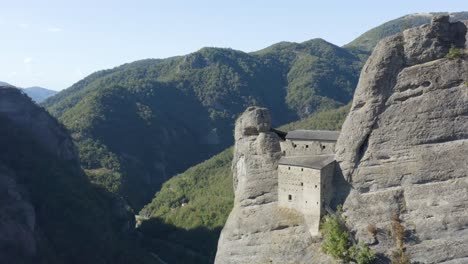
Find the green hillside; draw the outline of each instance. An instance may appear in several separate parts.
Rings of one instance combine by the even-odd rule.
[[[168,180],[150,203],[141,210],[140,215],[150,219],[144,222],[141,228],[142,232],[148,240],[156,237],[172,243],[183,245],[184,248],[188,248],[207,258],[205,263],[210,263],[215,255],[219,234],[232,208],[234,196],[233,191],[231,166],[233,149],[229,148],[221,153],[207,160]],[[315,114],[303,120],[285,125],[279,128],[285,131],[296,129],[316,129],[339,130],[350,108],[350,104],[343,107]],[[151,250],[162,254],[155,249],[151,247]]]
[[[133,212],[124,208],[116,210],[117,197],[103,189],[90,183],[76,160],[65,160],[53,153],[38,142],[32,131],[19,126],[6,115],[0,113],[0,205],[1,209],[0,224],[0,263],[38,264],[85,263],[156,263],[152,257],[136,246],[136,239],[131,238],[132,230],[124,231],[122,227],[132,220]],[[35,104],[18,90],[11,89],[11,93],[22,100],[11,101],[20,105],[33,105]],[[19,119],[28,116],[46,115],[43,110],[36,106],[30,106],[36,112],[20,112],[22,116],[14,116]],[[35,253],[30,255],[26,254],[24,248],[28,248],[35,244]],[[33,232],[32,238],[28,236],[28,232]],[[56,124],[49,124],[58,126],[57,130],[62,129]],[[12,241],[7,237],[12,234]]]
[[[148,203],[161,184],[175,174],[181,172],[231,145],[234,119],[249,105],[258,105],[270,108],[276,125],[287,123],[317,112],[335,108],[347,104],[351,99],[362,62],[348,51],[320,39],[315,39],[302,43],[281,43],[254,53],[246,53],[230,49],[204,48],[189,55],[161,60],[149,59],[126,64],[116,68],[95,73],[47,100],[43,105],[69,129],[79,149],[82,165],[92,181],[126,198],[134,209],[138,210]]]
[[[430,23],[433,15],[442,14],[447,14],[445,13],[424,13],[420,14],[413,14],[404,16],[387,22],[366,32],[351,42],[343,47],[358,53],[363,53],[369,55],[379,40],[403,31],[408,28],[413,27],[419,26],[425,24]],[[452,21],[468,20],[468,12],[453,12],[455,13],[450,13]]]

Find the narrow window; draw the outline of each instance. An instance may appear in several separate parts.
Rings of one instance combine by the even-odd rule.
[[[301,171],[303,171],[303,168],[301,168]]]
[[[304,185],[302,181],[300,184],[302,187]]]
[[[323,149],[325,149],[327,147],[323,145],[322,148]]]
[[[293,144],[293,147],[296,148],[298,146],[295,144]]]
[[[288,195],[288,200],[291,201],[292,199],[292,195]]]
[[[292,167],[288,167],[288,170],[292,169],[290,168]]]
[[[304,147],[308,148],[310,146],[307,145]]]
[[[315,189],[316,188],[319,186],[315,185]]]

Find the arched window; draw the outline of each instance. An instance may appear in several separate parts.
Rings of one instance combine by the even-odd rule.
[[[288,200],[291,201],[292,199],[292,195],[289,194],[288,196]]]

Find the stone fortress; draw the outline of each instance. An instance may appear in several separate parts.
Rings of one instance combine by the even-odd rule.
[[[329,205],[333,192],[332,183],[335,167],[334,148],[340,132],[334,131],[295,130],[281,135],[282,141],[280,141],[282,156],[278,163],[278,203],[279,207],[294,209],[302,214],[312,236],[319,236],[319,226],[321,217],[325,211],[325,207]]]
[[[468,172],[468,22],[451,22],[450,16],[435,16],[430,24],[412,28],[382,40],[376,47],[363,68],[350,111],[342,127],[335,149],[335,173],[333,177],[333,205],[341,203],[346,223],[356,242],[365,243],[379,256],[379,263],[390,263],[395,252],[402,250],[412,263],[455,264],[468,263]],[[302,132],[279,133],[271,129],[271,120],[266,109],[249,109],[237,120],[233,167],[235,200],[233,209],[221,233],[215,264],[261,263],[338,263],[320,249],[322,241],[311,236],[311,222],[305,220],[305,201],[310,202],[304,195],[307,183],[302,175],[306,175],[307,166],[294,166],[293,157],[306,156],[308,162],[313,162],[306,153],[311,149],[310,157],[332,153],[312,153],[318,150],[314,144],[325,146],[324,151],[331,150],[325,143],[334,143],[316,138],[304,139]],[[392,234],[395,222],[399,222],[405,231],[402,244]],[[289,171],[297,168],[297,179],[278,171]],[[322,193],[316,195],[331,194],[329,186],[321,186]],[[454,50],[460,54],[455,57],[449,56]],[[375,227],[376,233],[370,232],[368,227]],[[320,197],[319,203],[330,198]],[[321,207],[327,208],[324,201]],[[292,178],[292,182],[283,181]]]

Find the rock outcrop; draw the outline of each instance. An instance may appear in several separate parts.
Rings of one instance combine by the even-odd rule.
[[[7,161],[0,159],[0,254],[0,263],[19,263],[33,257],[37,251],[37,244],[38,234],[35,208],[28,191],[25,185],[19,182],[15,171],[8,167]],[[0,87],[0,110],[1,136],[7,136],[12,127],[27,131],[29,139],[23,139],[27,142],[32,139],[53,155],[65,160],[73,160],[77,158],[76,152],[71,139],[54,118],[47,114],[47,112],[36,105],[18,89],[11,86],[7,87]],[[12,150],[2,144],[8,140],[3,137],[0,152]],[[14,153],[2,153],[6,156],[14,156]],[[31,165],[23,164],[25,168]]]
[[[383,40],[377,46],[363,69],[350,112],[343,126],[336,150],[336,154],[344,177],[351,184],[351,189],[343,204],[348,223],[359,241],[372,242],[372,249],[388,258],[397,250],[397,244],[392,233],[392,221],[400,221],[404,228],[403,250],[413,263],[468,263],[468,257],[468,140],[468,88],[467,23],[460,22],[450,23],[448,16],[437,16],[430,24],[408,30]],[[450,59],[446,56],[451,49],[461,53]],[[376,225],[377,232],[370,232],[368,227]]]
[[[52,153],[60,158],[67,160],[77,160],[77,153],[70,137],[62,125],[58,123],[56,119],[52,117],[43,109],[42,109],[35,104],[23,93],[19,89],[9,86],[0,87],[0,114],[5,116],[19,127],[26,130],[30,131],[33,137]]]
[[[115,247],[120,241],[120,234],[133,228],[133,214],[126,209],[121,199],[92,186],[79,165],[77,154],[71,138],[63,127],[43,109],[32,102],[30,98],[18,89],[13,87],[0,87],[0,263],[114,263],[114,256],[111,250],[121,250]],[[122,258],[123,253],[117,257],[125,263]]]
[[[277,200],[277,164],[281,154],[279,138],[271,129],[271,120],[269,111],[263,108],[250,107],[239,118],[236,123],[235,134],[235,148],[233,161],[235,201],[234,206],[220,237],[216,259],[216,263],[307,263],[322,254],[308,254],[308,252],[319,252],[311,249],[317,246],[311,237],[302,215],[290,209],[279,208]]]

